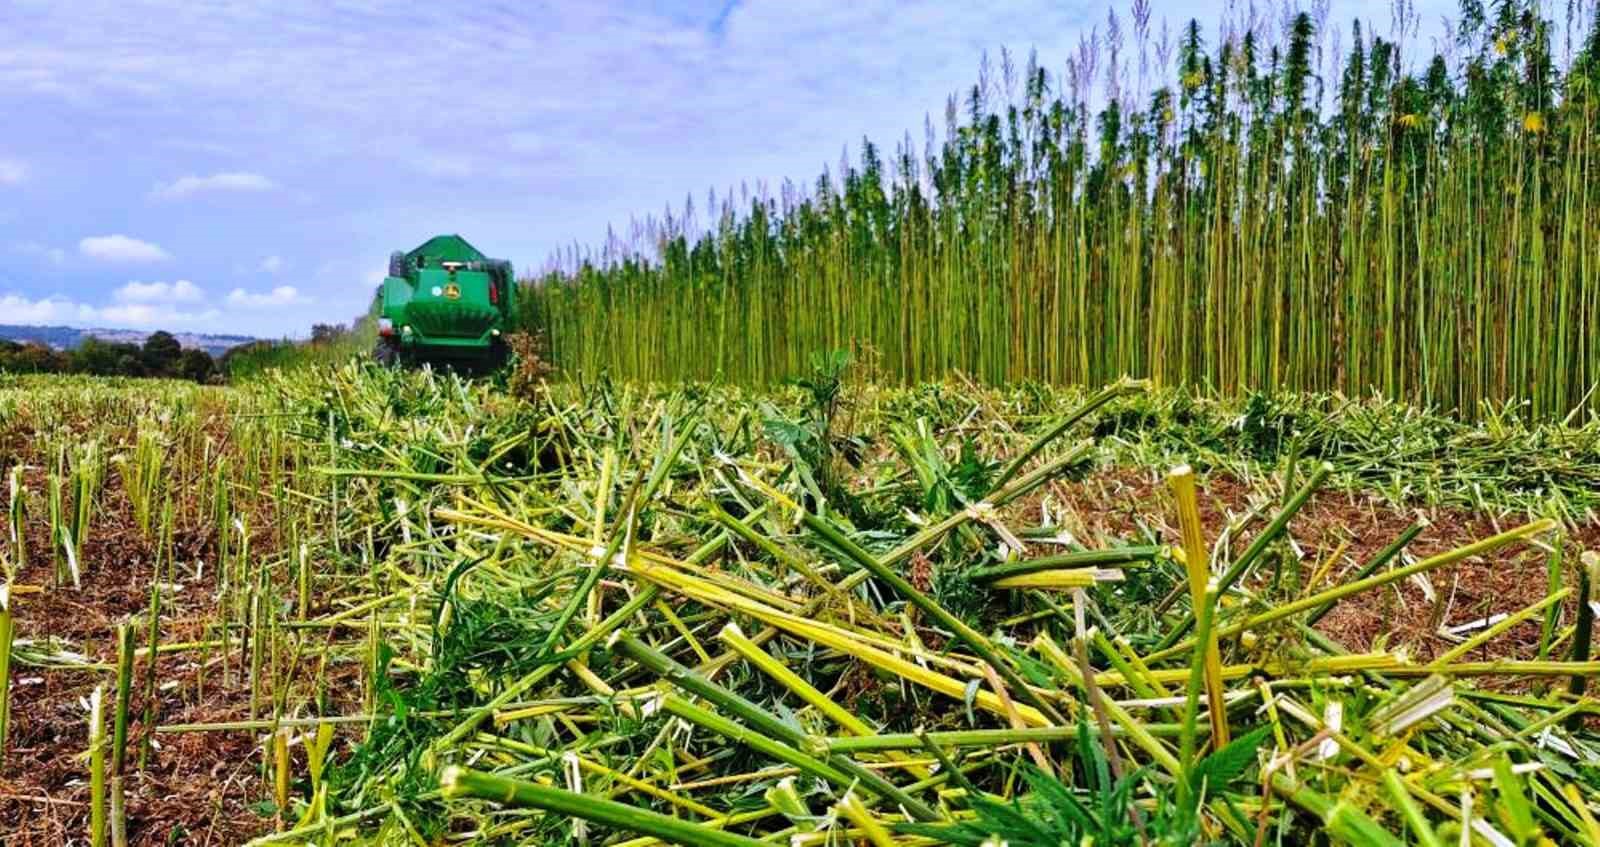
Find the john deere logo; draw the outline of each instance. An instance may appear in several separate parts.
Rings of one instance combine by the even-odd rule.
[[[443,296],[448,299],[455,300],[460,298],[460,290],[457,284],[452,283],[445,286],[443,292]]]

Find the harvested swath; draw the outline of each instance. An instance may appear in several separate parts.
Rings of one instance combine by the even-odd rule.
[[[1482,675],[1564,679],[1596,668],[1559,659],[1414,664],[1394,652],[1346,653],[1327,640],[1300,633],[1294,615],[1475,556],[1505,555],[1557,529],[1539,520],[1348,585],[1329,580],[1274,599],[1253,573],[1238,581],[1204,630],[1219,641],[1218,690],[1183,704],[1191,662],[1182,641],[1166,660],[1154,645],[1183,619],[1181,599],[1154,631],[1108,630],[1118,587],[1064,599],[976,586],[968,575],[1042,536],[989,501],[1030,496],[1073,467],[1050,457],[1087,455],[1048,443],[1025,490],[995,492],[982,484],[952,485],[950,466],[882,467],[869,477],[904,481],[850,492],[858,500],[923,500],[945,484],[949,509],[865,531],[854,524],[865,507],[820,496],[829,467],[740,450],[711,407],[691,412],[680,395],[609,416],[554,407],[544,438],[575,445],[559,478],[453,486],[449,506],[433,511],[436,556],[463,569],[440,600],[450,611],[496,597],[538,595],[544,649],[495,679],[420,736],[428,755],[368,776],[393,789],[454,762],[443,795],[424,789],[407,809],[409,826],[442,825],[481,839],[559,839],[596,827],[688,842],[684,822],[731,838],[782,836],[813,844],[838,836],[905,844],[928,837],[973,844],[998,831],[1014,843],[1046,843],[1083,830],[1062,804],[1120,798],[1117,819],[1098,822],[1107,842],[1136,841],[1138,829],[1179,842],[1198,834],[1252,841],[1257,821],[1358,839],[1402,832],[1414,810],[1397,798],[1358,806],[1335,802],[1342,786],[1376,783],[1397,754],[1415,757],[1404,790],[1429,828],[1512,826],[1495,816],[1460,819],[1457,788],[1466,785],[1483,809],[1566,793],[1558,746],[1582,752],[1592,741],[1547,721],[1575,710],[1557,696],[1474,700]],[[1174,741],[1187,731],[1202,752],[1213,735],[1210,700],[1229,704],[1220,721],[1244,741],[1199,761],[1182,757]],[[1001,798],[1015,793],[1026,804],[1057,804],[1044,832],[1016,831]],[[1449,693],[1405,720],[1405,740],[1388,704],[1420,683]],[[1567,838],[1585,833],[1582,812],[1568,802],[1532,824]],[[1511,777],[1481,787],[1474,776],[1509,742],[1519,757]],[[1048,614],[993,631],[995,604],[1036,606]],[[893,575],[918,556],[932,562],[935,583],[927,591]],[[372,815],[374,837],[407,828],[385,805],[345,812]],[[1141,561],[1147,579],[1175,577],[1142,546],[1118,556]],[[490,813],[467,797],[489,797],[527,810]],[[445,640],[463,621],[451,611],[432,637]],[[893,731],[882,747],[852,747],[850,742]],[[1094,785],[1099,766],[1132,782]],[[978,753],[954,734],[978,726]],[[717,635],[731,627],[745,640],[742,652]],[[551,583],[576,587],[583,595],[537,592]],[[1516,742],[1527,728],[1553,734]],[[752,664],[751,644],[767,653]]]
[[[1340,477],[1302,460],[1292,480],[1236,455],[1250,479],[1196,474],[1201,553],[1185,552],[1157,465],[1155,488],[1123,492],[1128,523],[1100,528],[1081,518],[1082,488],[1118,478],[1091,467],[1128,451],[1101,426],[1137,395],[1106,403],[1075,426],[1057,427],[1095,397],[1002,395],[965,389],[754,394],[721,388],[547,387],[526,401],[440,375],[355,367],[277,375],[227,397],[226,450],[207,445],[205,416],[165,423],[126,414],[96,429],[109,469],[86,543],[84,594],[54,577],[49,555],[33,556],[19,610],[26,674],[117,691],[115,625],[131,613],[135,643],[125,757],[130,842],[152,841],[151,774],[218,750],[240,769],[263,843],[317,840],[557,843],[580,834],[596,842],[789,840],[978,844],[995,833],[1012,843],[1252,841],[1263,824],[1303,841],[1317,831],[1368,844],[1490,826],[1512,838],[1583,839],[1594,792],[1579,777],[1596,739],[1581,720],[1596,704],[1568,684],[1598,667],[1576,653],[1579,542],[1571,538],[1553,584],[1544,571],[1563,527],[1535,516],[1418,539],[1415,548],[1357,579],[1359,559],[1401,533],[1349,547],[1350,567],[1313,530],[1334,528],[1341,497],[1319,488],[1231,584],[1206,585],[1197,627],[1185,632],[1193,567],[1224,575],[1283,510],[1284,491],[1336,484]],[[1497,609],[1522,622],[1462,631],[1463,654],[1436,661],[1302,626],[1335,599],[1325,623],[1416,576],[1477,566],[1531,569],[1544,595]],[[144,531],[123,469],[152,424],[175,445],[152,472],[205,485],[173,501],[170,534],[158,508]],[[28,603],[52,608],[103,591],[116,605],[102,620],[60,623],[83,656],[42,643]],[[1045,572],[1109,569],[1123,577],[1080,588],[999,586],[995,570],[1046,559]],[[110,536],[140,553],[139,584],[116,589],[97,550]],[[89,798],[80,788],[60,821],[71,838],[89,833]],[[1556,613],[1541,655],[1515,635]],[[80,421],[70,399],[45,401],[63,421]],[[1218,661],[1197,676],[1193,659],[1214,643]],[[159,645],[154,675],[144,668],[152,629]],[[83,386],[81,404],[94,409],[102,389]],[[37,509],[29,539],[49,530]],[[1236,742],[1213,745],[1220,725]]]

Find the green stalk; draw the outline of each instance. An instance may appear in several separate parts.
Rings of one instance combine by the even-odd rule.
[[[1011,460],[991,485],[991,495],[1005,486],[1038,453],[1082,419],[1112,400],[1122,396],[1140,393],[1148,390],[1150,383],[1146,380],[1136,380],[1126,377],[1100,390],[1081,406],[1064,417],[1038,437],[1025,449]]]
[[[808,739],[804,733],[741,696],[711,681],[645,644],[630,634],[622,633],[615,640],[615,644],[622,652],[674,686],[703,698],[737,717],[759,732],[795,748],[804,748]],[[858,781],[863,788],[884,799],[903,807],[917,820],[936,820],[940,817],[932,808],[906,793],[881,776],[842,756],[831,756],[827,762],[828,767],[849,775],[840,787],[848,788],[851,780]]]
[[[502,690],[436,740],[431,749],[435,752],[446,750],[458,744],[498,709],[512,702],[541,681],[561,668],[561,664],[553,661],[526,674]],[[565,656],[579,656],[601,643],[636,614],[656,599],[660,592],[660,587],[650,584],[641,587],[631,599],[597,625],[590,628],[564,651]],[[709,558],[729,542],[727,534],[720,534],[693,552],[686,561],[698,563]]]
[[[1230,638],[1244,632],[1363,592],[1494,550],[1513,542],[1526,539],[1548,531],[1556,526],[1550,519],[1540,519],[1498,534],[1428,558],[1412,564],[1338,586],[1308,597],[1289,602],[1235,624],[1230,624],[1217,629],[1218,638]],[[1169,657],[1193,646],[1192,640],[1153,653],[1144,659],[1148,662]]]
[[[968,578],[978,582],[987,582],[1054,569],[1100,567],[1150,561],[1166,553],[1166,549],[1158,544],[1132,547],[1120,547],[1097,550],[1076,551],[975,569],[967,573]]]
[[[134,628],[125,622],[117,625],[118,658],[116,699],[113,720],[113,735],[111,753],[111,817],[112,839],[114,847],[126,847],[125,804],[124,800],[126,743],[132,684],[132,672],[136,634]]]
[[[1192,794],[1195,789],[1192,770],[1197,764],[1197,730],[1198,709],[1202,691],[1211,694],[1209,681],[1212,677],[1211,657],[1213,648],[1212,627],[1218,593],[1216,580],[1211,580],[1206,587],[1201,603],[1197,605],[1196,641],[1195,654],[1192,659],[1181,726],[1179,760],[1184,768],[1177,785],[1179,809],[1189,809],[1193,805]],[[1226,705],[1219,697],[1208,701],[1211,726],[1227,726]],[[1213,730],[1212,739],[1215,747],[1219,748],[1225,744]]]
[[[825,519],[804,510],[800,518],[806,525],[864,570],[886,583],[953,634],[1000,674],[1017,696],[1058,724],[1066,722],[1054,706],[1038,696],[982,635],[911,585],[909,581],[863,550]]]
[[[1551,553],[1547,560],[1547,594],[1554,595],[1562,590],[1563,574],[1563,561],[1564,536],[1558,536],[1552,540]],[[1542,660],[1548,658],[1552,639],[1561,614],[1560,605],[1552,605],[1547,610],[1541,624],[1541,632],[1537,657]]]
[[[1411,796],[1397,770],[1393,768],[1387,768],[1382,771],[1383,783],[1394,805],[1401,813],[1406,822],[1412,836],[1421,847],[1444,847],[1443,843],[1435,833],[1422,810]]]
[[[661,707],[668,712],[730,741],[750,747],[753,751],[796,768],[813,777],[828,782],[841,789],[848,789],[853,783],[852,777],[839,769],[765,733],[716,714],[674,695],[665,695]]]
[[[568,622],[586,605],[589,593],[605,574],[609,572],[612,560],[627,541],[635,516],[636,504],[648,504],[670,473],[693,431],[694,417],[690,416],[665,454],[655,467],[647,483],[640,489],[642,477],[637,477],[624,500],[621,510],[622,522],[599,558],[586,573],[584,580],[573,593],[540,649],[541,654],[553,651]]]
[[[154,726],[157,715],[157,675],[160,629],[159,621],[161,609],[160,584],[158,580],[152,579],[150,600],[148,612],[146,661],[145,700],[142,723],[146,727]],[[152,748],[153,734],[147,731],[140,747],[139,768],[143,772]]]
[[[1445,665],[1466,654],[1542,611],[1548,608],[1556,608],[1572,592],[1562,589],[1529,606],[1509,615],[1498,623],[1483,630],[1435,658],[1430,664]]]
[[[1069,742],[1077,738],[1078,728],[1074,726],[936,731],[921,733],[940,748],[980,747],[996,747],[1015,744]],[[871,736],[846,736],[809,739],[806,748],[826,753],[849,754],[918,749],[923,746],[919,733],[885,733]],[[1142,726],[1152,737],[1181,737],[1182,723],[1147,723]],[[1120,737],[1128,734],[1123,730],[1113,727],[1113,734]],[[1101,731],[1093,724],[1089,724],[1089,731],[1095,735]]]
[[[996,508],[1000,508],[1032,491],[1085,459],[1093,450],[1093,442],[1085,441],[1074,446],[1057,457],[1019,477],[989,496],[988,501]],[[970,509],[962,509],[911,536],[882,557],[881,562],[886,568],[899,565],[952,531],[977,519],[977,511]],[[851,586],[841,584],[839,589],[844,590]],[[857,579],[864,579],[867,574],[861,573]]]
[[[1590,550],[1581,557],[1582,565],[1579,569],[1578,610],[1571,651],[1571,660],[1576,663],[1586,663],[1590,657],[1595,606],[1600,597],[1596,595],[1596,586],[1600,581],[1600,554]],[[1583,697],[1587,689],[1590,673],[1575,673],[1570,680],[1568,691],[1575,698]],[[1583,725],[1583,716],[1575,713],[1568,721],[1567,726],[1570,730],[1576,730]]]
[[[1297,782],[1281,770],[1273,772],[1270,778],[1273,790],[1318,818],[1325,830],[1336,837],[1359,847],[1404,847],[1404,843],[1355,806],[1342,799],[1334,800]]]
[[[1413,523],[1394,540],[1369,561],[1361,566],[1348,581],[1353,582],[1365,579],[1384,566],[1396,556],[1413,540],[1422,532],[1426,525],[1422,523]],[[1308,616],[1307,624],[1313,626],[1325,616],[1336,605],[1337,601],[1330,601]]]
[[[89,730],[90,792],[90,847],[104,847],[106,840],[106,769],[102,687],[96,686],[90,698]]]
[[[670,843],[699,847],[770,847],[764,842],[609,800],[578,794],[525,781],[502,777],[451,765],[440,772],[439,780],[444,796],[448,798],[472,797],[510,805],[536,808],[658,838]]]

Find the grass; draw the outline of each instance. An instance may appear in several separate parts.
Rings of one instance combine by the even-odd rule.
[[[1385,401],[1291,394],[1210,401],[1125,381],[1106,391],[945,383],[886,389],[825,358],[803,385],[771,390],[685,384],[501,384],[357,363],[271,371],[234,388],[28,377],[0,383],[1,439],[20,445],[8,609],[16,623],[11,679],[48,675],[51,697],[15,696],[1,775],[34,793],[80,799],[64,816],[25,815],[28,800],[5,799],[23,825],[153,844],[146,820],[180,820],[190,836],[265,843],[594,842],[960,844],[1150,843],[1458,840],[1463,827],[1525,843],[1594,840],[1591,714],[1588,594],[1596,425],[1531,424],[1512,414],[1472,428]],[[1345,610],[1401,602],[1437,622],[1397,644],[1340,627]],[[1458,609],[1441,579],[1495,568],[1535,574],[1533,591]],[[83,719],[54,728],[59,707],[97,690],[109,706],[85,760]],[[1432,513],[1422,530],[1404,528],[1349,548],[1366,511]],[[80,583],[57,579],[51,558],[20,553],[54,536],[76,545]],[[218,762],[238,770],[216,806],[203,793]],[[47,751],[41,733],[72,739],[77,750]],[[1090,514],[1101,507],[1128,510],[1111,524]]]

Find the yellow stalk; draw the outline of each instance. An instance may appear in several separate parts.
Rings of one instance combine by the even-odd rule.
[[[609,500],[612,486],[612,480],[617,458],[614,448],[608,446],[605,451],[602,463],[600,478],[596,490],[592,524],[592,543],[597,546],[603,546],[606,542],[605,534],[606,506]],[[602,602],[602,586],[596,585],[587,597],[585,615],[591,626],[599,621]]]
[[[1145,663],[1127,640],[1119,634],[1113,639],[1112,643],[1135,671],[1139,673],[1142,679],[1156,691],[1158,696],[1167,697],[1173,696],[1171,692]],[[1096,682],[1100,685],[1100,675],[1096,674]]]
[[[862,836],[875,847],[894,847],[894,842],[887,829],[875,818],[870,813],[854,792],[848,792],[844,798],[837,804],[837,808],[853,823],[859,828]]]
[[[684,638],[701,662],[711,662],[711,657],[678,616],[664,601],[657,600],[654,607],[662,613],[672,627]]]
[[[821,624],[774,612],[759,614],[751,614],[764,622],[852,656],[921,686],[957,699],[965,698],[966,685],[959,680],[933,671],[889,653],[859,642],[847,634]],[[998,696],[989,691],[979,690],[976,694],[975,703],[987,711],[1002,717],[1008,714]],[[1024,704],[1017,704],[1017,713],[1031,726],[1048,726],[1051,722],[1034,707]]]
[[[631,789],[687,810],[706,818],[713,819],[722,817],[723,813],[648,782],[617,771],[582,756],[575,756],[578,766],[584,771],[592,775],[608,777]]]
[[[613,696],[616,692],[612,687],[592,671],[583,659],[573,659],[566,662],[566,667],[586,686],[596,694],[605,697]]]
[[[271,744],[274,758],[274,793],[279,823],[288,806],[291,773],[288,743],[289,729],[283,728],[273,733]]]
[[[1188,679],[1190,671],[1186,668],[1152,670],[1143,679],[1148,682],[1157,682],[1165,684],[1180,684]],[[1102,687],[1131,687],[1131,683],[1122,672],[1106,671],[1095,674],[1095,683]],[[1223,666],[1221,672],[1222,680],[1232,680],[1246,678],[1258,669],[1255,665],[1245,664]]]
[[[728,590],[724,585],[662,565],[652,565],[636,569],[636,575],[660,586],[708,604],[749,614],[758,617],[764,614],[775,614],[812,623],[816,622],[774,608]],[[920,660],[974,676],[980,675],[975,663],[958,661],[947,656],[925,651],[919,652],[896,640],[862,630],[846,630],[835,626],[831,628],[856,642],[877,647],[881,650],[913,655]]]
[[[996,588],[1042,588],[1067,589],[1091,587],[1098,582],[1117,580],[1123,576],[1120,572],[1086,568],[1060,569],[1044,571],[1004,578],[993,583]]]
[[[1340,542],[1336,548],[1313,573],[1304,590],[1307,594],[1316,588],[1349,546],[1349,539]]]
[[[813,686],[747,637],[736,623],[730,621],[719,634],[719,639],[734,651],[850,733],[859,736],[875,736],[876,730]],[[929,776],[925,767],[907,767],[906,769],[922,778]],[[892,754],[888,757],[899,761],[907,758],[900,754]]]
[[[577,706],[569,704],[543,704],[521,708],[499,711],[494,714],[493,721],[496,726],[503,726],[508,723],[528,718],[555,714],[571,710]]]
[[[1562,794],[1577,812],[1581,819],[1587,836],[1592,844],[1600,844],[1600,825],[1587,806],[1587,802],[1578,788],[1571,783],[1565,783],[1562,788]]]
[[[865,642],[859,633],[841,630],[825,624],[781,612],[724,591],[682,574],[671,575],[664,569],[652,569],[646,573],[653,581],[659,579],[663,587],[678,588],[703,602],[724,606],[749,615],[770,625],[849,655],[937,692],[959,699],[965,697],[966,685],[959,680],[930,670]],[[997,696],[990,692],[979,690],[975,702],[987,711],[1002,716],[1007,715]],[[1023,703],[1017,710],[1030,725],[1041,726],[1049,725],[1050,721],[1036,709]]]
[[[1536,603],[1522,609],[1437,657],[1431,663],[1437,665],[1446,664],[1468,653],[1477,647],[1546,609],[1548,607],[1564,600],[1573,593],[1572,587],[1566,587]]]
[[[1183,769],[1177,757],[1158,739],[1114,701],[1107,698],[1101,698],[1102,705],[1110,716],[1123,728],[1129,738],[1172,775],[1181,776]],[[1038,652],[1073,684],[1082,686],[1083,680],[1074,662],[1047,634],[1041,633],[1031,645]]]
[[[1186,465],[1180,465],[1169,472],[1169,482],[1178,504],[1178,514],[1185,554],[1185,563],[1192,603],[1196,613],[1206,601],[1207,585],[1210,581],[1207,550],[1200,517],[1193,471]],[[1229,731],[1222,685],[1222,664],[1216,631],[1213,627],[1204,646],[1204,679],[1212,728],[1212,749],[1219,749],[1229,742]]]
[[[773,807],[769,806],[764,808],[715,818],[697,825],[708,830],[720,830],[730,826],[734,826],[764,818],[779,812]],[[646,836],[616,843],[615,847],[651,847],[665,843],[656,837]]]
[[[736,623],[729,622],[719,634],[719,639],[742,657],[770,676],[852,734],[861,736],[874,735],[875,730],[859,718],[826,696],[749,639]]]

